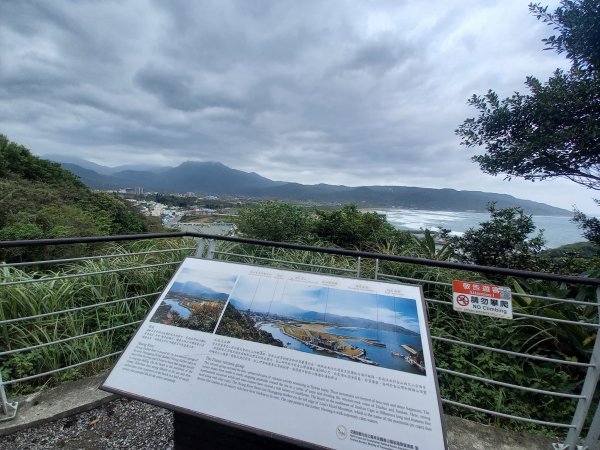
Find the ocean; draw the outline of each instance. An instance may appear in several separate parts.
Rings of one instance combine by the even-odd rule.
[[[378,213],[386,215],[388,221],[399,229],[408,230],[418,230],[427,228],[431,230],[437,230],[442,227],[449,229],[455,234],[460,235],[470,228],[477,228],[481,222],[489,221],[490,217],[489,213],[436,211],[399,209],[379,210]],[[571,222],[572,216],[565,217],[551,216],[532,216],[537,229],[543,229],[547,248],[555,248],[562,245],[585,241],[576,225]]]
[[[347,341],[352,344],[367,351],[366,357],[378,363],[382,367],[390,369],[403,371],[416,374],[423,374],[417,368],[409,364],[402,358],[392,356],[391,352],[397,352],[402,355],[409,354],[399,345],[406,344],[410,345],[418,351],[422,350],[421,335],[411,335],[387,331],[380,331],[372,329],[341,327],[327,327],[325,331],[334,334],[360,338],[377,339],[382,343],[386,344],[386,348],[370,345],[360,340],[348,339]],[[282,341],[285,347],[299,351],[343,359],[347,359],[342,357],[325,352],[321,352],[312,349],[300,341],[285,335],[281,330],[270,323],[264,323],[259,326],[261,330],[269,332],[273,337]]]

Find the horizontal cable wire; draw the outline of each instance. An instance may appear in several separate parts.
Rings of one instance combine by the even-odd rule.
[[[114,304],[131,300],[139,299],[155,295],[161,294],[161,291],[151,293],[130,297],[129,297],[111,301],[78,307],[64,310],[45,313],[36,315],[17,318],[13,319],[1,320],[0,325],[11,323],[56,315],[78,311],[92,308],[96,308],[108,305]]]
[[[196,237],[201,237],[197,233],[191,234],[183,232],[167,232],[163,233],[146,233],[119,235],[105,236],[76,237],[23,240],[7,241],[0,241],[0,248],[27,247],[31,247],[45,245],[62,245],[86,243],[96,243],[111,242],[130,241],[149,240],[171,238]]]
[[[561,423],[544,421],[535,419],[526,418],[498,412],[454,401],[445,399],[442,399],[442,402],[448,404],[455,406],[461,407],[472,410],[489,414],[505,418],[512,419],[534,424],[546,426],[568,428],[575,428],[576,426],[572,424],[565,424]]]
[[[406,277],[391,275],[380,273],[379,272],[378,277],[384,277],[399,280],[407,280],[416,282],[420,284],[424,283],[449,287],[453,287],[451,283],[434,281],[425,280],[417,278]]]
[[[458,270],[527,278],[536,278],[542,280],[572,283],[594,286],[600,286],[600,278],[590,278],[578,276],[562,275],[505,268],[420,258],[410,257],[328,247],[321,247],[294,243],[280,242],[233,236],[219,236],[207,233],[187,232],[170,232],[165,233],[154,233],[123,235],[63,238],[26,240],[0,241],[0,248],[29,247],[43,245],[53,245],[126,241],[157,239],[161,239],[173,237],[185,237],[202,238],[221,241],[306,251],[343,256],[360,257],[376,260],[396,262],[425,266],[447,268]]]
[[[571,304],[586,306],[600,306],[600,304],[596,301],[593,302],[570,299],[563,299],[554,297],[542,296],[533,294],[521,293],[512,291],[512,296],[516,296],[524,298],[527,297],[539,300],[546,301],[550,301]]]
[[[565,319],[558,319],[545,316],[539,316],[521,313],[515,312],[514,311],[513,316],[517,317],[521,317],[550,322],[562,323],[594,328],[600,328],[600,324],[594,323],[574,321]]]
[[[214,251],[215,256],[218,254],[223,255],[234,256],[269,261],[283,263],[291,265],[306,266],[326,269],[344,272],[348,272],[355,273],[357,269],[350,269],[338,268],[329,266],[325,266],[313,264],[281,260],[270,258],[239,254],[226,252]]]
[[[543,296],[532,294],[515,292],[511,290],[511,296],[527,297],[539,300],[553,302],[586,306],[600,306],[600,305],[597,301],[593,302],[570,299],[563,299],[555,297]],[[398,280],[407,280],[415,282],[419,284],[428,284],[452,287],[451,283],[442,282],[426,280],[415,278],[398,276],[378,273],[378,277],[383,277]],[[485,284],[483,281],[481,284]]]
[[[114,330],[141,323],[143,322],[143,320],[139,320],[133,322],[91,332],[58,340],[35,345],[33,346],[0,352],[0,356],[4,356],[7,355],[31,350],[46,347],[52,345],[68,342],[73,340],[91,336],[105,332]]]
[[[585,396],[581,395],[550,391],[518,385],[512,384],[491,379],[472,375],[447,369],[439,368],[435,368],[438,372],[460,377],[497,385],[539,394],[561,397],[572,399],[578,399],[585,398]]]
[[[565,324],[569,324],[579,326],[595,328],[600,328],[600,324],[585,322],[574,321],[565,319],[558,319],[545,316],[540,316],[521,313],[517,312],[513,312],[513,317],[520,317],[549,322],[553,322]],[[428,298],[423,298],[427,302],[441,304],[448,306],[453,306],[452,302]]]
[[[3,381],[1,385],[8,385],[31,380],[63,371],[84,365],[104,359],[106,359],[123,353],[123,351],[119,351],[99,357],[79,363],[74,364],[42,373],[13,380]]]
[[[113,269],[103,271],[89,272],[74,274],[65,275],[57,277],[51,277],[17,281],[13,282],[6,282],[0,283],[0,287],[3,286],[19,285],[26,284],[39,283],[64,279],[76,278],[94,275],[98,275],[126,271],[151,268],[177,264],[181,264],[181,260],[180,261],[172,262],[148,265],[128,267],[127,268]]]
[[[55,264],[79,261],[94,260],[109,258],[125,257],[143,255],[152,254],[173,252],[185,250],[195,250],[195,247],[183,247],[181,248],[177,248],[130,253],[114,254],[72,258],[58,259],[29,262],[11,263],[6,263],[0,264],[0,268],[9,267],[14,267],[34,265]]]
[[[380,276],[378,273],[376,281],[381,281],[392,282],[396,284],[399,284],[400,282],[397,278],[391,279],[387,277],[387,275]],[[423,283],[416,280],[417,281],[413,283],[402,281],[402,284],[418,287],[422,286]]]
[[[424,300],[427,302],[439,304],[445,304],[443,305],[453,306],[453,304],[452,302],[435,299],[428,298],[424,297]]]
[[[437,336],[431,336],[432,340],[436,340],[448,343],[472,347],[484,350],[487,350],[508,355],[549,362],[560,364],[571,365],[581,367],[594,367],[594,365],[590,363],[584,363],[566,360],[560,360],[541,356],[524,353],[515,352],[471,343]]]

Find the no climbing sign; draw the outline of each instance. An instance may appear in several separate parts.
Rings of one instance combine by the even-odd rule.
[[[499,286],[457,280],[453,280],[453,310],[509,319],[513,319],[512,308],[511,288]]]

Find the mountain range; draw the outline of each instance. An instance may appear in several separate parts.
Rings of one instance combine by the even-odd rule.
[[[169,292],[170,294],[181,293],[201,299],[208,299],[216,301],[226,301],[228,297],[228,294],[216,291],[197,282],[188,281],[186,282],[181,282],[177,281],[173,283]]]
[[[289,304],[273,302],[274,303],[264,303],[261,308],[261,304],[253,304],[252,311],[256,313],[282,317],[288,319],[293,319],[305,322],[324,322],[333,323],[341,327],[372,329],[383,331],[388,331],[397,332],[409,335],[418,335],[418,334],[399,325],[359,317],[343,316],[335,314],[302,309]],[[247,309],[247,303],[231,298],[229,303],[237,309],[243,311]]]
[[[543,215],[572,216],[570,211],[542,203],[516,198],[510,195],[477,191],[468,191],[400,186],[366,186],[354,187],[324,184],[306,185],[297,183],[271,180],[253,172],[246,172],[228,167],[218,162],[203,162],[187,161],[176,167],[137,166],[134,171],[131,166],[106,167],[80,159],[55,155],[46,155],[45,157],[59,163],[66,169],[79,176],[82,182],[91,188],[105,190],[129,187],[142,187],[146,192],[179,193],[193,192],[199,195],[223,195],[259,199],[272,199],[290,201],[312,202],[320,204],[342,204],[353,203],[360,207],[395,208],[432,210],[485,212],[488,202],[494,202],[501,208],[518,206],[523,208],[527,214]]]

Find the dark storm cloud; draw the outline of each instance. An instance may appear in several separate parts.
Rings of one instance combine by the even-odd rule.
[[[396,184],[500,190],[500,181],[480,174],[467,151],[459,149],[453,130],[473,112],[464,104],[468,96],[494,88],[503,96],[521,89],[526,74],[546,77],[562,59],[540,51],[540,40],[548,31],[527,14],[527,0],[443,2],[422,5],[418,2],[376,1],[210,1],[206,2],[133,0],[124,2],[4,1],[0,6],[0,132],[40,153],[71,153],[107,165],[141,162],[175,165],[186,160],[217,160],[239,169],[257,172],[271,178],[309,183]]]
[[[164,106],[183,111],[194,111],[201,110],[205,108],[218,107],[232,109],[238,109],[241,105],[229,97],[226,92],[220,92],[205,90],[202,85],[198,86],[194,86],[194,80],[190,77],[183,76],[174,71],[170,71],[162,70],[156,67],[149,66],[141,69],[135,76],[134,81],[141,89],[158,98]]]

